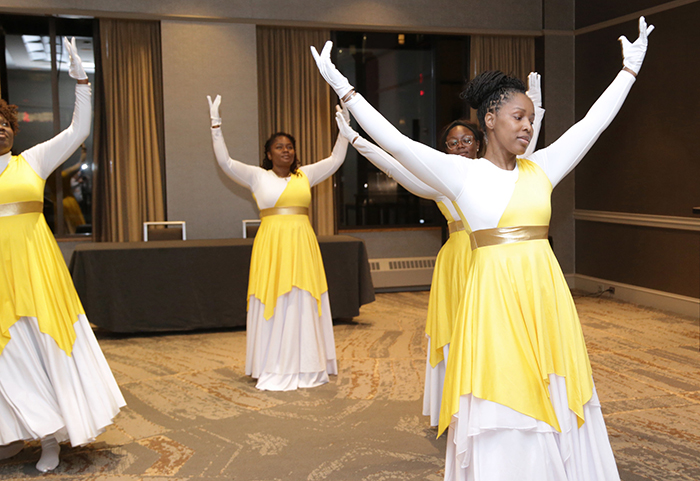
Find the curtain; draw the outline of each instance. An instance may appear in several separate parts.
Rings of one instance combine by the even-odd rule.
[[[332,135],[337,131],[332,113],[330,89],[319,73],[309,49],[312,44],[319,50],[330,37],[330,31],[325,29],[280,28],[257,26],[258,91],[259,105],[259,139],[261,147],[271,134],[280,131],[289,133],[296,138],[298,156],[302,166],[330,156],[335,139]],[[333,177],[313,188],[310,217],[317,235],[331,235],[335,233],[335,221],[333,187]]]
[[[470,45],[470,80],[482,72],[488,70],[500,70],[507,74],[515,76],[527,84],[527,77],[535,68],[535,44],[534,37],[488,36],[471,36]],[[476,122],[476,111],[472,109],[471,120]]]
[[[165,204],[163,102],[160,23],[156,21],[143,21],[99,19],[99,45],[95,49],[99,77],[96,83],[95,155],[97,167],[94,198],[95,218],[94,234],[97,241],[138,241],[142,239],[142,222],[147,221],[160,221],[165,219]]]

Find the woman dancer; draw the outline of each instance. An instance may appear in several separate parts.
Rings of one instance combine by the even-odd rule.
[[[423,415],[430,416],[430,426],[438,426],[446,363],[452,329],[464,287],[471,250],[468,233],[455,207],[449,199],[417,178],[385,151],[363,138],[352,129],[344,116],[337,113],[336,118],[340,132],[365,158],[416,196],[435,201],[448,222],[449,237],[438,253],[434,268],[430,291],[426,328],[428,343],[423,403]],[[478,126],[467,120],[456,120],[446,126],[441,135],[440,147],[447,153],[470,159],[476,158],[484,136]],[[534,150],[544,111],[541,107],[540,76],[532,72],[528,78],[530,88],[527,93],[536,106],[535,133],[527,152]]]
[[[329,381],[328,375],[337,373],[333,328],[324,269],[318,243],[308,218],[308,209],[311,199],[310,188],[333,175],[345,159],[348,143],[342,136],[338,137],[331,156],[312,165],[299,166],[294,136],[284,133],[273,134],[266,143],[262,168],[245,164],[230,158],[222,135],[219,108],[221,97],[217,96],[213,103],[208,96],[212,126],[212,138],[216,159],[225,173],[235,181],[251,190],[259,208],[262,221],[253,245],[248,291],[246,373],[257,380],[256,388],[263,390],[284,391],[318,386]]]
[[[403,136],[354,91],[330,61],[330,45],[319,55],[312,50],[322,73],[368,133],[421,179],[454,201],[473,230],[470,238],[474,252],[465,291],[451,340],[440,420],[440,433],[449,426],[445,480],[566,480],[587,481],[619,479],[594,385],[581,327],[567,284],[547,241],[551,190],[575,166],[618,112],[635,79],[646,52],[648,34],[654,29],[640,17],[638,39],[632,44],[621,36],[624,68],[584,117],[549,147],[522,158],[532,136],[533,107],[521,83],[498,72],[488,72],[475,79],[467,89],[466,98],[477,109],[488,143],[484,158],[462,163]]]
[[[125,403],[89,324],[60,251],[42,213],[45,181],[54,169],[65,161],[88,137],[91,124],[91,89],[75,44],[63,39],[70,58],[69,75],[77,80],[75,108],[71,125],[54,138],[12,157],[11,151],[18,126],[16,106],[0,101],[0,374],[0,454],[0,458],[10,457],[21,450],[26,440],[41,439],[42,453],[36,467],[43,472],[53,470],[59,463],[60,442],[69,441],[74,446],[90,443],[104,430]]]

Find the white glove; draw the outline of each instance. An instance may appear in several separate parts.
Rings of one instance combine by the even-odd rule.
[[[537,72],[531,72],[528,77],[528,90],[526,93],[533,103],[535,107],[542,107],[541,77]]]
[[[336,111],[342,114],[349,126],[350,122],[350,113],[343,102],[341,100],[340,105],[336,105]]]
[[[330,40],[325,44],[320,56],[314,46],[311,46],[311,52],[316,62],[318,68],[322,76],[341,99],[353,89],[347,78],[342,75],[331,61],[330,54],[333,44]]]
[[[68,53],[70,62],[69,69],[69,76],[77,80],[83,80],[88,79],[83,67],[81,58],[78,54],[75,37],[74,36],[70,42],[65,36],[63,39],[64,47]]]
[[[349,122],[341,110],[338,110],[336,114],[336,120],[339,130],[340,134],[350,142],[352,143],[359,135],[356,131],[353,130],[349,124]]]
[[[222,122],[219,112],[219,108],[221,101],[221,96],[218,94],[213,102],[211,98],[208,94],[207,96],[210,110],[211,127],[216,127],[220,126]]]
[[[630,43],[624,35],[618,38],[622,46],[623,62],[623,66],[628,68],[636,74],[638,73],[642,65],[647,48],[648,42],[648,36],[655,28],[653,25],[647,26],[645,19],[642,15],[639,20],[639,37],[634,43]]]

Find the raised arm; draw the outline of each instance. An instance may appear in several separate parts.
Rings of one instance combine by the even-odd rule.
[[[311,164],[300,167],[306,175],[311,186],[318,184],[334,174],[340,167],[344,161],[347,154],[348,140],[339,133],[330,157],[324,159]],[[344,115],[339,107],[335,106],[338,113]]]
[[[64,47],[67,51],[70,59],[69,75],[78,81],[75,91],[75,104],[72,121],[69,127],[51,139],[35,146],[22,153],[22,155],[40,177],[46,179],[60,165],[70,157],[89,135],[91,126],[91,88],[80,58],[77,52],[75,38],[70,42],[64,37]]]
[[[213,102],[210,96],[207,96],[210,108],[211,128],[212,139],[215,156],[219,165],[226,174],[234,181],[252,190],[257,179],[260,173],[261,168],[237,161],[230,158],[223,136],[221,129],[221,118],[219,112],[219,108],[221,101],[221,96],[218,94]]]
[[[647,47],[647,37],[655,27],[646,25],[644,17],[640,17],[639,26],[639,37],[634,43],[630,43],[624,36],[620,37],[623,53],[623,69],[599,98],[593,105],[584,118],[573,126],[556,141],[546,148],[532,154],[529,158],[539,164],[547,174],[553,186],[557,184],[579,163],[601,134],[609,125],[619,111],[630,90],[641,67]]]
[[[383,150],[374,144],[361,137],[357,132],[352,129],[344,116],[338,113],[336,119],[340,132],[355,148],[360,154],[366,158],[374,165],[390,177],[394,179],[406,189],[413,194],[420,197],[434,200],[439,196],[439,192],[425,184],[412,174],[395,159]]]
[[[330,60],[330,52],[332,48],[332,42],[327,42],[320,55],[313,46],[311,50],[321,74],[342,100],[362,127],[382,148],[388,152],[418,178],[450,199],[455,200],[461,192],[463,186],[458,173],[461,169],[461,165],[456,157],[445,154],[406,137],[389,122],[360,95],[356,93],[345,77],[339,72]]]

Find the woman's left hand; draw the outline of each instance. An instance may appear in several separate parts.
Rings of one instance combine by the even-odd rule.
[[[69,76],[77,80],[87,80],[88,78],[84,70],[80,56],[79,56],[75,38],[74,36],[70,42],[65,36],[63,39],[65,48],[69,56],[70,61],[69,72]]]
[[[311,46],[311,52],[316,62],[318,69],[323,77],[341,99],[353,89],[347,78],[343,76],[330,59],[330,55],[333,45],[332,41],[327,41],[321,53],[319,54],[314,46]]]

